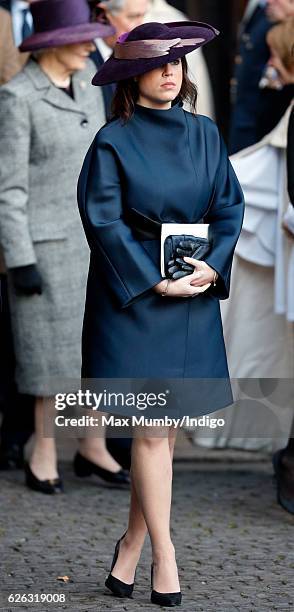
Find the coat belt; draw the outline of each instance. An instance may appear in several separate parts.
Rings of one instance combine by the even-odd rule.
[[[124,219],[131,228],[135,235],[138,240],[160,240],[161,236],[161,231],[162,223],[179,223],[179,221],[172,220],[168,220],[161,222],[155,220],[150,218],[134,208],[131,208],[126,210],[124,214]],[[197,221],[197,223],[202,223],[203,219]]]
[[[160,239],[161,235],[161,222],[156,221],[152,219],[140,212],[133,208],[126,210],[124,218],[136,236],[140,240],[151,240]]]

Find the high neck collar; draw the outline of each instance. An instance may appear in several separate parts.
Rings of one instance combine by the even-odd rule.
[[[161,122],[167,121],[181,117],[182,117],[183,113],[182,102],[179,102],[169,108],[170,109],[155,109],[147,107],[137,104],[135,106],[135,115],[140,117],[152,120],[153,119],[157,120]]]

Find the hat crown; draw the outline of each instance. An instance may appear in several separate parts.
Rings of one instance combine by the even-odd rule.
[[[31,4],[31,11],[33,19],[34,29],[35,33],[39,33],[63,28],[77,26],[90,22],[90,9],[87,0],[39,0]]]
[[[159,23],[155,22],[150,22],[145,24],[140,25],[133,29],[127,37],[127,42],[153,39],[172,39],[175,37],[174,34],[169,27],[164,24]]]

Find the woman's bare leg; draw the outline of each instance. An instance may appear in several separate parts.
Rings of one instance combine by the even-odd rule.
[[[33,474],[40,480],[54,479],[58,477],[57,466],[57,456],[55,439],[52,437],[44,437],[47,435],[52,435],[50,432],[50,422],[53,423],[55,414],[54,398],[48,397],[36,397],[35,404],[35,431],[33,451],[29,462]],[[45,429],[45,419],[48,424],[48,433]]]
[[[120,553],[112,573],[116,577],[130,584],[134,581],[135,570],[141,553],[147,531],[147,526],[140,499],[140,490],[137,494],[138,484],[133,472],[133,453],[132,455],[131,482],[131,498],[127,533],[120,545]],[[162,589],[167,592],[174,590],[179,590],[178,578],[174,555],[174,548],[170,540],[169,523],[171,488],[171,479],[167,485],[162,505],[166,507],[165,511],[168,529],[163,529],[163,535],[155,541],[153,548],[154,570],[154,588],[158,590]],[[153,482],[152,473],[157,472],[161,459],[160,448],[166,448],[165,467],[170,479],[172,475],[172,461],[177,432],[176,428],[169,428],[164,437],[158,438],[158,433],[156,429],[155,446],[159,450],[160,457],[154,458],[153,467],[151,465],[150,475],[145,484],[144,489],[148,487],[150,479],[153,485],[150,495],[144,493],[143,497],[147,499],[147,506],[152,505],[151,515],[157,515],[159,503],[156,487],[159,483],[159,490],[161,486],[161,476]],[[138,464],[140,473],[140,458]],[[156,587],[157,581],[161,583]],[[156,501],[154,506],[152,499]],[[147,435],[150,436],[150,430]],[[149,448],[149,442],[146,447]],[[168,564],[168,570],[165,569]]]

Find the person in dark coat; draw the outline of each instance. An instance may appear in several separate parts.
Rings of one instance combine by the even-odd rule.
[[[268,15],[265,1],[250,1],[241,24],[239,48],[236,58],[235,72],[232,81],[232,116],[231,121],[229,151],[233,154],[258,142],[276,126],[286,111],[293,96],[293,85],[287,85],[282,90],[260,89],[259,84],[265,67],[270,57],[270,52],[266,39],[267,33],[272,26],[276,15],[272,12]]]
[[[78,199],[80,214],[91,251],[82,341],[82,377],[86,379],[149,379],[154,380],[195,378],[227,378],[228,373],[219,304],[219,300],[228,298],[233,253],[241,229],[244,211],[243,194],[228,158],[225,145],[216,125],[209,118],[183,111],[182,103],[187,98],[195,103],[196,89],[188,79],[185,55],[214,38],[217,32],[212,26],[195,22],[166,23],[148,23],[119,38],[112,56],[91,81],[96,86],[118,81],[113,105],[114,118],[98,132],[86,156],[78,183]],[[177,428],[150,426],[135,426],[132,446],[131,483],[132,488],[128,529],[117,544],[106,586],[116,595],[131,596],[136,568],[147,531],[151,539],[153,559],[151,602],[162,605],[179,605],[181,601],[174,546],[171,540],[169,526],[172,474],[172,458]],[[201,261],[190,257],[177,261],[180,273],[189,262],[193,272],[176,280],[162,277],[160,270],[160,236],[158,230],[163,222],[195,223],[203,219],[210,224],[211,252]],[[207,413],[207,406],[201,405],[197,397],[198,385],[195,380],[195,402],[198,415]],[[106,411],[124,415],[124,408],[118,405]],[[220,398],[212,410],[225,404]],[[153,410],[159,416],[159,404]],[[182,415],[185,408],[182,396]]]

